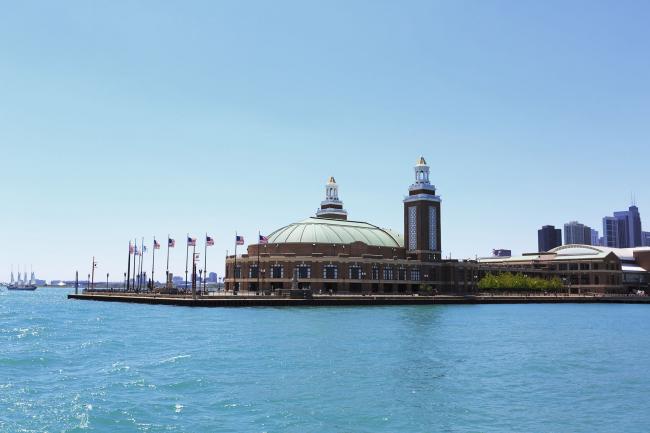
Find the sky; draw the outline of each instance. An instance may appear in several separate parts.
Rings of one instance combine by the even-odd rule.
[[[207,269],[223,275],[225,251],[233,252],[235,231],[253,243],[259,230],[263,234],[313,215],[323,197],[327,177],[335,175],[349,218],[403,231],[402,201],[414,179],[413,166],[421,154],[427,159],[442,202],[442,255],[460,259],[488,255],[493,248],[508,248],[517,253],[536,251],[538,227],[576,220],[602,230],[601,217],[627,208],[634,193],[646,231],[650,229],[650,52],[650,3],[643,1],[308,1],[116,1],[14,2],[0,0],[0,181],[3,195],[0,216],[0,280],[8,279],[11,266],[33,266],[38,277],[70,279],[90,272],[92,256],[97,257],[99,274],[123,275],[129,239],[165,240],[169,233],[178,242],[170,257],[170,271],[181,276],[185,267],[184,239],[187,233],[201,240],[207,231],[217,243],[208,249]],[[156,256],[156,275],[164,275],[164,247]]]

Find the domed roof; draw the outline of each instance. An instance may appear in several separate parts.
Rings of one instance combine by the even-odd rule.
[[[268,236],[268,243],[315,243],[338,244],[349,244],[355,242],[362,242],[370,246],[393,247],[404,247],[404,241],[402,236],[392,231],[383,229],[368,223],[362,222],[310,217],[302,221],[290,224],[275,231]]]

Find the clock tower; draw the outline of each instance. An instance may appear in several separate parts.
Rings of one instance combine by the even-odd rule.
[[[424,158],[420,157],[414,169],[415,181],[409,188],[409,195],[403,200],[404,206],[404,236],[407,255],[423,261],[441,261],[441,199],[436,194],[436,187],[429,182],[429,167]]]

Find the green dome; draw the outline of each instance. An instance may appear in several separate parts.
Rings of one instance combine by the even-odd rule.
[[[368,223],[311,217],[299,222],[288,225],[273,232],[268,238],[270,243],[304,243],[349,244],[355,242],[362,242],[370,246],[393,247],[404,247],[404,242],[402,236],[392,231],[380,228]]]

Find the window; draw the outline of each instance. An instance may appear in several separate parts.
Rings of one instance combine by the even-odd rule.
[[[258,268],[256,264],[255,265],[251,265],[249,268],[249,278],[258,278]]]
[[[271,268],[272,278],[283,278],[283,266],[279,265],[273,265]]]
[[[307,264],[301,264],[297,266],[296,267],[296,274],[298,278],[302,279],[306,279],[311,277],[311,266]]]
[[[378,280],[379,278],[379,269],[377,266],[373,266],[372,269],[372,280]]]
[[[326,279],[337,279],[338,277],[338,266],[329,264],[330,265],[325,265],[323,269],[323,278]]]
[[[406,280],[406,270],[404,268],[400,268],[398,271],[398,279],[401,280]]]
[[[434,251],[437,250],[437,214],[435,206],[429,206],[429,249]]]
[[[410,273],[411,278],[410,279],[414,281],[420,281],[420,270],[418,269],[412,269]]]
[[[569,266],[569,270],[578,270],[579,268],[577,263],[570,263]]]
[[[412,206],[408,208],[408,250],[413,251],[417,249],[417,210],[416,206]]]
[[[589,270],[589,263],[580,263],[580,270]]]
[[[351,265],[349,268],[349,278],[355,280],[361,279],[362,274],[361,271],[361,267],[358,265]]]
[[[236,266],[234,270],[234,278],[241,278],[241,266]]]
[[[560,264],[559,265],[559,270],[562,271],[566,271],[568,268],[566,263],[562,263]]]
[[[384,280],[393,280],[393,269],[390,267],[385,267],[383,271],[384,276]]]

